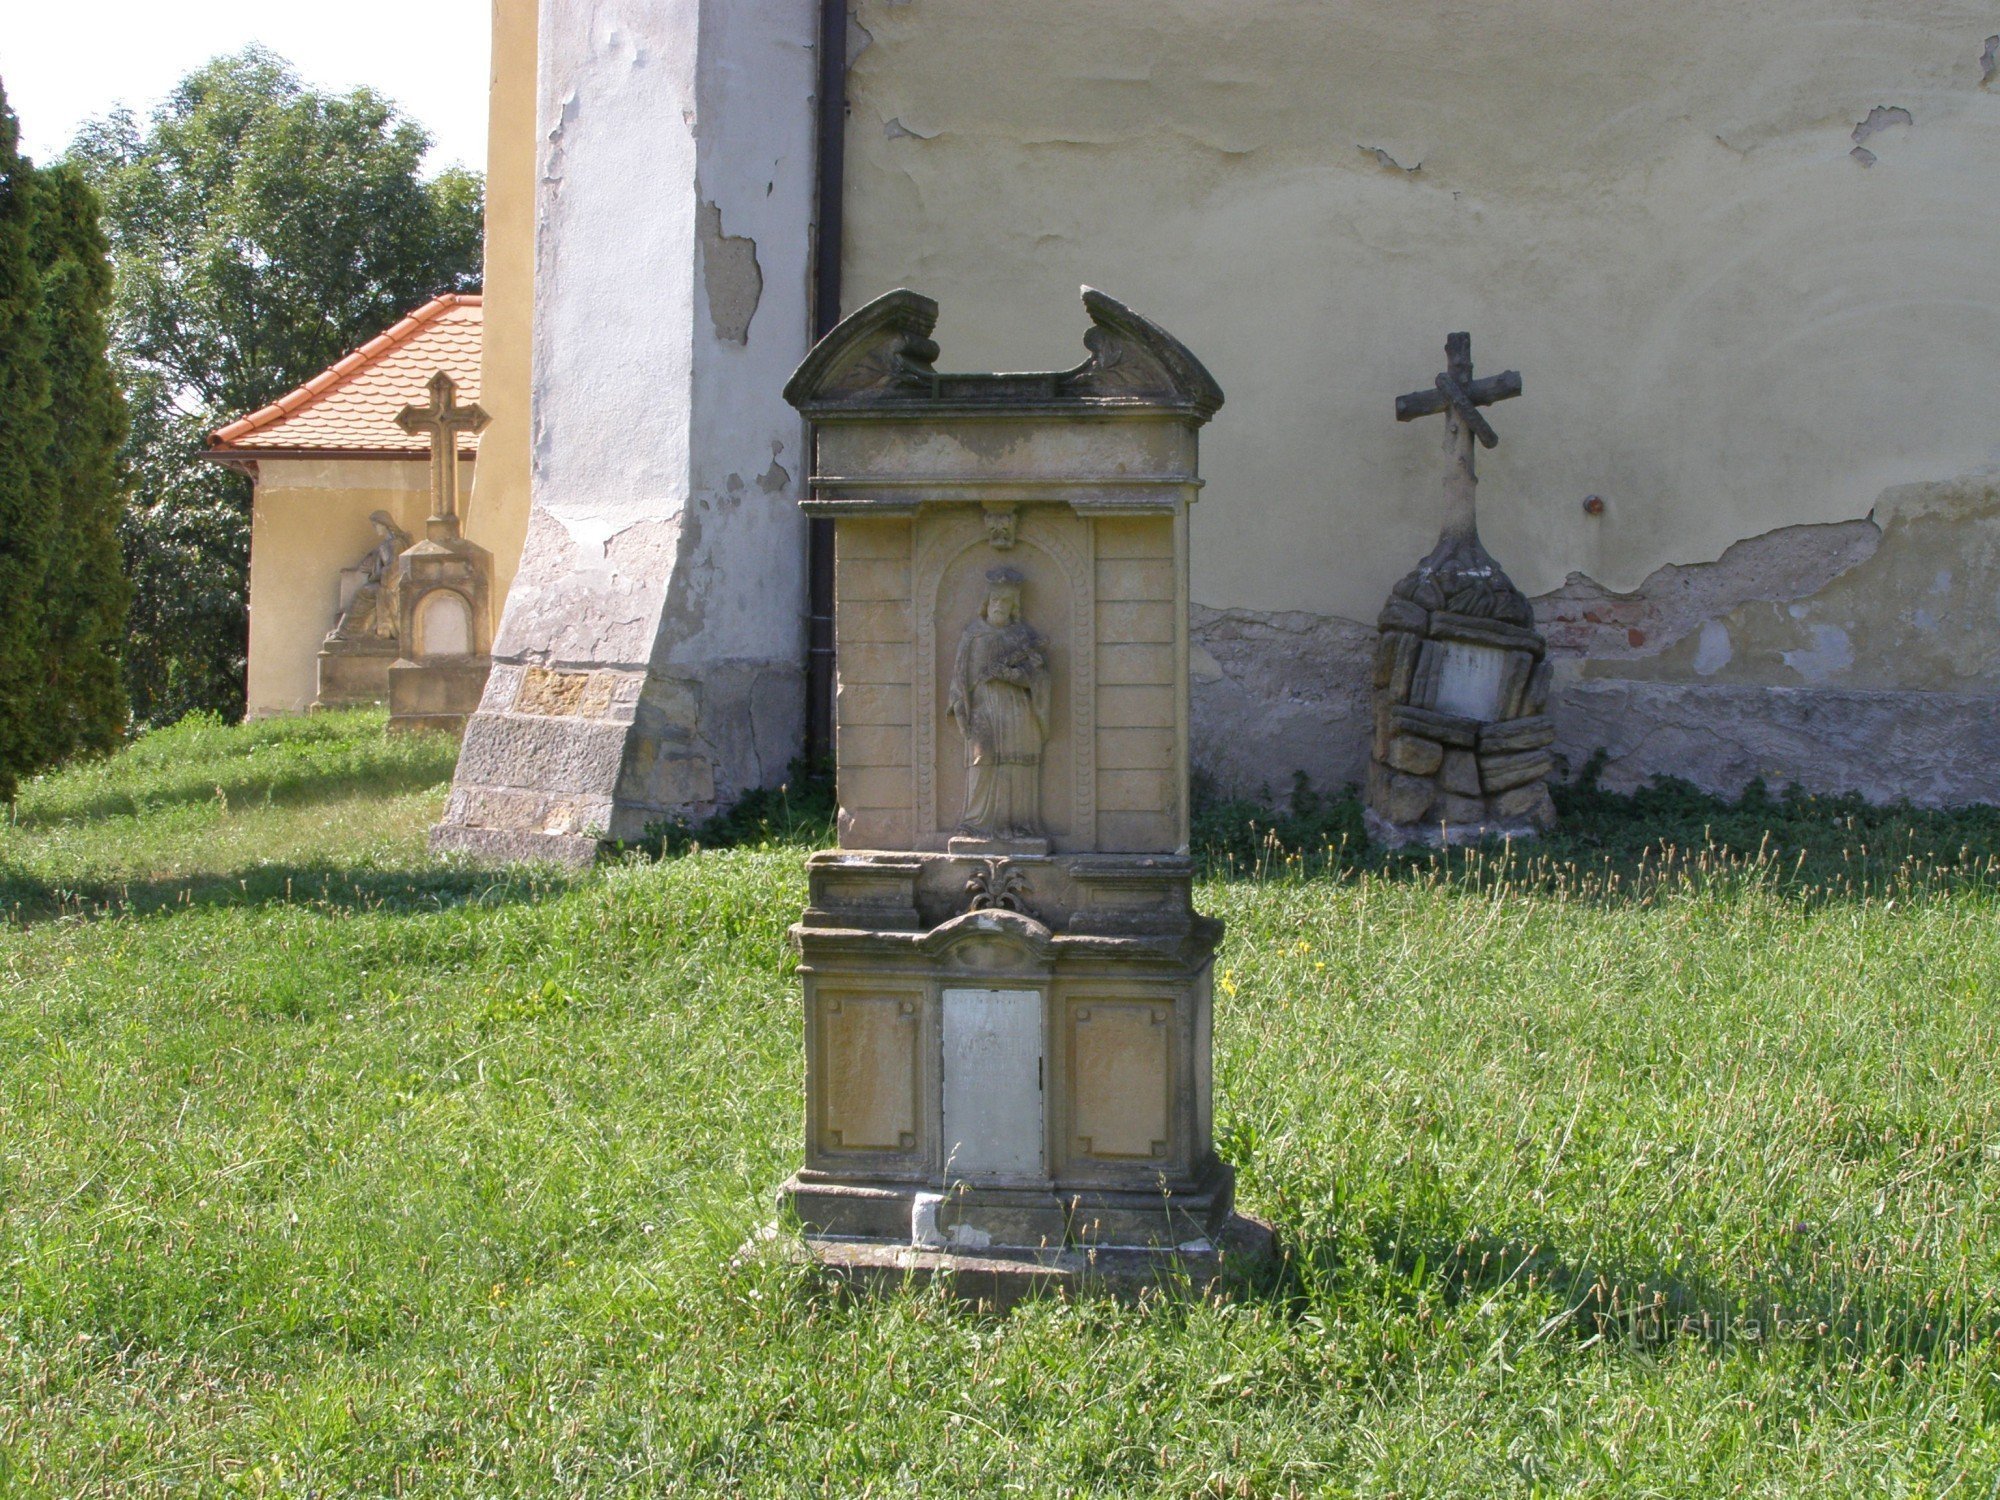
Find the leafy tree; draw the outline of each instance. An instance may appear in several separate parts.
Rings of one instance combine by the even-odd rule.
[[[240,713],[246,618],[249,485],[197,456],[213,429],[271,402],[439,291],[472,289],[480,275],[483,186],[479,175],[454,167],[425,182],[419,174],[430,137],[389,101],[364,87],[342,97],[314,91],[277,55],[252,47],[188,74],[144,127],[125,110],[85,126],[69,152],[102,195],[118,278],[112,327],[133,416],[127,452],[136,491],[124,523],[125,554],[136,586],[126,666],[136,712],[143,721],[165,722],[195,708]]]
[[[35,766],[41,740],[36,727],[43,645],[40,600],[57,516],[47,466],[53,429],[45,329],[31,237],[37,197],[32,166],[18,152],[18,124],[0,92],[0,800],[12,801],[18,777]]]
[[[36,723],[39,765],[55,764],[79,752],[108,750],[118,742],[128,714],[119,661],[130,590],[123,570],[119,532],[124,482],[118,457],[128,427],[125,405],[108,352],[107,316],[114,282],[96,194],[74,167],[61,165],[36,172],[33,256],[40,283],[40,310],[54,409],[45,476],[55,515],[40,595],[44,647]]]

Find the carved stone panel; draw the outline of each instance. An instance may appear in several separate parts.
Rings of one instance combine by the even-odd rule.
[[[1440,642],[1442,652],[1434,704],[1437,711],[1485,722],[1503,717],[1502,689],[1508,653],[1495,647],[1459,641]]]
[[[415,654],[420,657],[466,655],[473,651],[472,607],[463,595],[449,589],[435,589],[423,597],[417,606]]]
[[[836,544],[836,654],[835,735],[839,778],[841,843],[848,848],[907,849],[915,845],[912,707],[915,637],[910,587],[912,528],[908,518],[887,519],[855,518],[839,523]]]
[[[1077,1156],[1101,1160],[1167,1159],[1171,1150],[1171,1114],[1174,1004],[1168,1000],[1098,999],[1074,999],[1068,1007],[1070,1049],[1067,1073],[1071,1098],[1071,1151]]]
[[[921,1131],[922,991],[866,994],[842,990],[819,993],[816,1008],[821,1151],[876,1151],[909,1152],[918,1147]]]

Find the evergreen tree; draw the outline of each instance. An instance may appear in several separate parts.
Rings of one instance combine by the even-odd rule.
[[[39,715],[39,764],[54,764],[83,751],[104,751],[117,743],[128,715],[119,659],[130,596],[119,533],[124,497],[119,453],[128,427],[125,404],[108,352],[107,319],[114,283],[97,195],[74,166],[60,165],[34,173],[33,257],[40,278],[41,316],[56,412],[46,471],[56,518],[41,597],[45,651]]]
[[[38,728],[45,645],[40,605],[56,518],[47,466],[53,430],[45,332],[31,241],[36,196],[32,166],[18,152],[18,125],[0,90],[0,800],[12,802],[18,777],[37,766],[43,740]]]

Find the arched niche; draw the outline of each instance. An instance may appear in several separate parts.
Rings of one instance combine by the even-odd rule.
[[[451,589],[436,589],[424,596],[416,610],[416,652],[421,657],[467,655],[474,651],[472,607],[464,596]]]
[[[1023,575],[1022,617],[1042,635],[1053,680],[1051,732],[1044,746],[1040,785],[1042,823],[1057,853],[1090,850],[1096,841],[1093,759],[1095,683],[1094,610],[1088,526],[1065,507],[1023,504],[1016,534],[1004,548],[994,543],[983,518],[975,513],[939,521],[927,545],[920,547],[913,568],[917,644],[916,723],[917,822],[926,845],[940,849],[958,826],[965,800],[965,741],[957,725],[944,714],[960,635],[980,611],[988,590],[987,570],[1004,565]]]

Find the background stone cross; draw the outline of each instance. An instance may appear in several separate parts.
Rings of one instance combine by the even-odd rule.
[[[1478,409],[1521,395],[1523,387],[1521,373],[1511,370],[1479,380],[1473,379],[1469,332],[1449,334],[1446,345],[1447,369],[1436,377],[1434,388],[1399,396],[1394,405],[1399,423],[1442,412],[1447,416],[1446,449],[1454,461],[1445,481],[1446,501],[1444,536],[1455,539],[1476,537],[1476,476],[1473,444],[1475,440],[1490,449],[1498,445],[1498,436]]]
[[[456,382],[441,368],[428,381],[429,403],[407,406],[398,414],[397,423],[409,434],[428,437],[432,467],[430,524],[433,529],[441,526],[456,536],[460,519],[458,447],[458,433],[479,433],[491,419],[477,403],[458,405]]]

